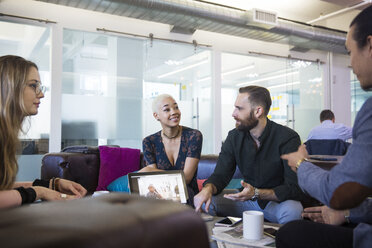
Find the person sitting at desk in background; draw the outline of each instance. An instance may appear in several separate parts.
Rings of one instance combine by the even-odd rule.
[[[21,57],[17,56],[8,55],[0,57],[0,81],[1,85],[0,104],[0,208],[12,207],[33,202],[38,199],[47,200],[63,200],[83,197],[87,192],[80,184],[64,179],[54,178],[48,181],[44,180],[36,180],[33,182],[15,182],[16,175],[18,171],[17,157],[16,154],[20,143],[18,137],[20,131],[22,131],[22,124],[26,117],[37,114],[40,101],[44,96],[45,87],[41,85],[40,78],[36,64]]]
[[[265,88],[257,86],[241,87],[235,103],[235,109],[232,115],[236,122],[236,128],[230,131],[223,145],[213,174],[204,182],[204,186],[200,193],[193,198],[196,211],[201,211],[204,203],[204,210],[214,215],[221,215],[241,216],[244,210],[255,210],[263,212],[265,218],[271,222],[282,223],[301,218],[303,208],[300,202],[305,196],[297,184],[297,176],[280,156],[296,149],[301,144],[300,137],[295,131],[271,121],[267,117],[271,104],[271,97],[269,91]],[[212,195],[220,194],[228,184],[238,166],[244,178],[241,182],[241,191],[234,190],[234,193],[212,197]]]
[[[312,139],[340,139],[344,141],[349,140],[352,136],[352,128],[348,127],[343,124],[339,123],[335,123],[335,117],[334,113],[330,110],[326,109],[327,110],[323,110],[320,114],[320,120],[321,124],[320,125],[313,128],[310,132],[307,139],[309,140]]]
[[[146,167],[140,170],[139,172],[146,172],[168,170],[183,170],[184,173],[189,195],[189,203],[193,206],[192,201],[195,194],[199,192],[198,190],[196,177],[197,169],[201,153],[203,137],[200,131],[183,126],[180,125],[181,113],[176,102],[173,97],[167,94],[162,94],[155,98],[152,104],[153,115],[155,119],[159,121],[163,129],[143,139],[143,149],[144,159]]]
[[[348,247],[369,248],[372,244],[372,201],[369,197],[372,193],[372,97],[369,97],[362,106],[356,117],[353,132],[353,142],[341,163],[328,172],[304,160],[308,154],[304,146],[300,146],[297,152],[289,154],[283,156],[288,162],[292,169],[297,172],[300,186],[312,196],[333,209],[340,210],[351,210],[343,212],[343,220],[348,220],[358,224],[355,228],[304,221],[296,221],[288,223],[279,229],[276,238],[276,244],[278,248],[287,247],[294,247],[298,248],[305,247]],[[359,81],[362,89],[368,91],[372,89],[372,6],[369,6],[358,14],[351,23],[346,41],[346,47],[350,55],[351,66]],[[329,218],[332,214],[328,213],[321,217]],[[336,214],[339,218],[341,213]],[[332,224],[342,224],[340,222]]]

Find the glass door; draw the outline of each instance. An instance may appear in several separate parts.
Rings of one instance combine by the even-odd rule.
[[[211,95],[211,53],[209,50],[191,45],[174,43],[166,41],[148,40],[144,44],[145,53],[144,66],[143,99],[144,106],[143,110],[144,130],[143,137],[147,136],[160,130],[161,126],[153,117],[151,105],[154,98],[161,94],[169,94],[173,96],[178,103],[182,114],[181,121],[181,125],[187,126],[199,130],[203,133],[203,147],[202,154],[213,153],[213,128],[211,128],[212,118]]]
[[[321,66],[317,63],[299,60],[257,55],[258,56],[249,56],[236,54],[222,53],[222,86],[221,90],[222,100],[222,137],[225,139],[229,131],[235,127],[235,121],[231,116],[234,106],[235,99],[239,88],[250,85],[258,85],[267,88],[270,92],[272,99],[272,105],[269,113],[268,118],[278,123],[289,127],[297,131],[304,142],[311,128],[320,123],[318,117],[323,105],[323,88],[321,71]]]
[[[18,158],[18,162],[19,168],[17,176],[17,181],[29,181],[40,177],[40,172],[41,160],[44,154],[49,152],[50,115],[51,110],[50,99],[50,95],[49,91],[51,86],[50,65],[50,28],[46,26],[40,26],[25,24],[0,21],[0,28],[1,32],[0,41],[0,56],[7,55],[15,55],[23,57],[36,63],[38,67],[42,84],[48,88],[41,102],[38,114],[34,116],[28,117],[24,123],[23,130],[26,132],[20,132],[19,137],[21,141],[21,154]]]
[[[352,127],[354,124],[354,122],[357,114],[364,103],[368,98],[372,96],[372,92],[368,91],[364,91],[360,86],[360,82],[359,81],[351,69],[350,74],[351,72],[351,109]]]

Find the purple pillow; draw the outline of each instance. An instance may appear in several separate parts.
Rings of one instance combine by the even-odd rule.
[[[107,186],[113,181],[118,178],[127,174],[134,171],[139,170],[140,164],[140,149],[123,148],[117,147],[99,146],[100,156],[100,167],[98,185],[96,190],[107,190]]]

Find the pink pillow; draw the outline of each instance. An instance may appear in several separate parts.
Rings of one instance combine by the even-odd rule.
[[[107,190],[107,186],[114,180],[131,172],[138,170],[140,165],[140,149],[123,148],[117,147],[99,146],[100,156],[100,169],[99,174],[98,185],[96,190]]]
[[[201,191],[202,187],[203,189],[203,183],[208,179],[197,179],[197,182],[199,191]]]

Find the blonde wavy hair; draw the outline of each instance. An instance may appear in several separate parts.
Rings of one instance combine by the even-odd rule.
[[[0,190],[11,189],[18,171],[17,157],[16,155],[19,145],[19,141],[18,137],[19,133],[22,129],[22,125],[24,118],[28,115],[25,108],[23,100],[23,93],[26,86],[26,81],[30,68],[34,67],[38,69],[35,63],[18,56],[7,55],[0,57],[0,128]]]

